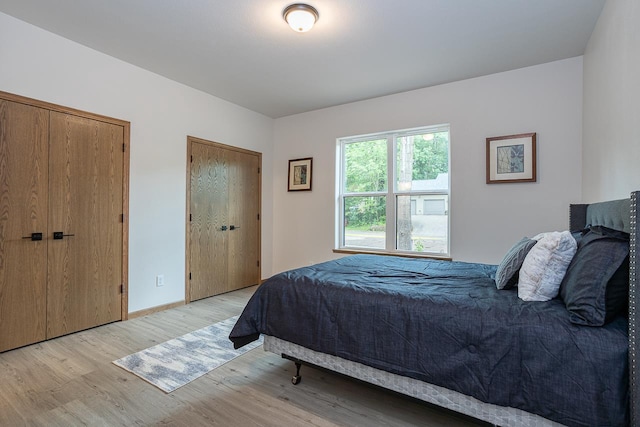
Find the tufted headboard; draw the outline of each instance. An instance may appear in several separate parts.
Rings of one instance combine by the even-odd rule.
[[[629,287],[629,355],[630,381],[630,406],[631,426],[640,426],[640,360],[640,312],[640,288],[640,275],[638,270],[640,266],[640,230],[637,216],[640,211],[640,191],[633,191],[629,199],[616,200],[589,204],[570,204],[570,231],[583,229],[587,225],[601,225],[611,228],[624,231],[630,234]]]

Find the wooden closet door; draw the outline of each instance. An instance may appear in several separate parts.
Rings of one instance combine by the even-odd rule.
[[[225,292],[228,287],[228,254],[227,250],[229,234],[228,210],[229,194],[228,151],[210,144],[192,143],[191,147],[190,210],[191,214],[190,229],[190,267],[191,271],[190,290],[190,300],[192,301],[208,297]]]
[[[192,301],[260,283],[260,227],[259,223],[260,203],[260,174],[261,154],[190,137],[188,139],[190,157],[188,198],[190,217],[187,245],[188,249],[187,262],[189,269],[189,282],[186,300]]]
[[[49,120],[49,111],[43,109],[0,99],[0,351],[27,345],[45,339],[46,309],[46,280],[47,192],[48,171],[47,156]],[[34,233],[42,233],[43,240],[33,241],[27,237]]]
[[[122,319],[121,298],[123,231],[122,215],[123,211],[123,149],[124,127],[63,113],[51,112],[49,162],[49,215],[47,337],[51,338]],[[65,236],[59,240],[54,237],[53,232],[62,232]]]
[[[259,159],[257,155],[240,152],[231,152],[230,157],[229,180],[230,184],[229,197],[229,213],[230,223],[233,228],[229,235],[229,279],[226,291],[230,291],[254,285],[259,283],[259,229],[258,225],[260,180],[259,171]]]

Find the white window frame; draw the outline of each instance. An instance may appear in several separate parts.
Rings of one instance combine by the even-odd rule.
[[[438,125],[385,132],[338,138],[337,143],[336,209],[335,246],[338,250],[358,252],[375,252],[397,254],[409,254],[414,256],[449,257],[451,237],[450,231],[451,213],[451,133],[449,124]],[[397,150],[395,142],[398,137],[441,132],[447,131],[449,135],[448,156],[448,181],[446,190],[426,191],[398,191],[397,186],[396,162]],[[396,207],[398,196],[420,196],[422,195],[445,195],[448,199],[446,253],[399,250],[396,247],[397,232]],[[346,173],[345,148],[346,144],[381,139],[387,139],[387,191],[361,192],[345,192],[345,186]],[[386,196],[386,216],[385,249],[345,245],[344,208],[345,204],[344,197],[368,197],[371,196]]]

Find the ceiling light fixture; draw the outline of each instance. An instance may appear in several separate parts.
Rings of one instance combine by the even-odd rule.
[[[288,5],[284,10],[283,15],[284,19],[295,32],[306,32],[310,30],[317,21],[319,17],[318,11],[310,5],[299,3]]]

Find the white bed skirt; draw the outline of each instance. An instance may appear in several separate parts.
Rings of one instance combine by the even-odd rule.
[[[455,391],[407,377],[394,374],[334,356],[314,351],[278,338],[270,336],[264,336],[264,350],[280,355],[286,355],[317,366],[333,371],[391,390],[500,426],[524,426],[528,427],[561,426],[561,424],[549,420],[540,416],[515,408],[499,406],[482,402],[474,398]]]

